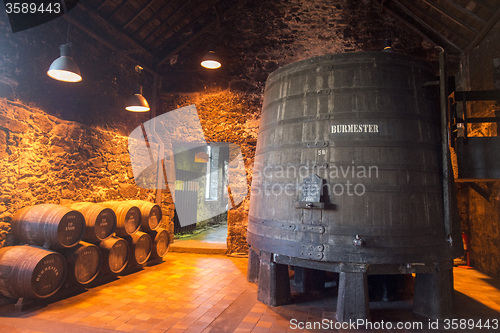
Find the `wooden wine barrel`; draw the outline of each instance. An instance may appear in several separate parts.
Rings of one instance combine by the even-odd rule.
[[[146,233],[138,231],[126,239],[129,243],[131,252],[130,259],[130,266],[139,265],[144,265],[147,261],[151,254],[152,245],[152,241],[150,236]]]
[[[53,204],[41,204],[39,205],[29,206],[17,211],[12,220],[12,230],[15,237],[24,242],[34,245],[38,245],[42,246],[47,243],[53,249],[69,248],[75,246],[82,238],[85,227],[85,220],[83,215],[79,212],[64,206]]]
[[[170,243],[170,239],[168,231],[164,229],[158,228],[148,233],[152,240],[152,246],[150,259],[158,259],[163,257],[167,254],[169,247]]]
[[[113,236],[99,243],[99,248],[101,249],[102,257],[102,261],[101,270],[105,273],[110,273],[117,274],[121,272],[126,267],[129,260],[129,247],[127,241],[121,238]]]
[[[96,203],[82,202],[70,204],[69,207],[82,213],[85,218],[86,225],[83,240],[90,242],[98,242],[110,238],[115,231],[117,220],[116,215],[112,209]]]
[[[82,241],[78,245],[71,249],[66,250],[64,254],[68,264],[68,279],[70,279],[74,282],[84,285],[89,283],[96,278],[100,270],[101,264],[101,251],[96,245]]]
[[[116,234],[121,237],[130,235],[134,233],[139,229],[141,222],[141,213],[140,209],[136,206],[127,201],[110,201],[101,203],[103,206],[110,208],[115,212],[117,220],[116,229]]]
[[[141,230],[146,232],[154,230],[158,227],[160,222],[162,218],[162,212],[160,206],[156,204],[147,201],[137,200],[132,200],[128,202],[140,208],[141,214]]]
[[[0,249],[0,293],[7,297],[14,298],[46,298],[56,293],[62,285],[66,276],[66,262],[61,254],[38,247],[34,246],[23,245],[6,247]]]

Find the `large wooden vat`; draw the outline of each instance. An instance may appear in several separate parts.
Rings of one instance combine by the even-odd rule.
[[[61,287],[66,276],[66,263],[63,256],[58,253],[34,246],[15,246],[5,247],[0,249],[0,293],[11,298],[45,298],[50,296],[57,292]]]
[[[75,246],[82,238],[85,227],[85,219],[81,213],[64,206],[53,204],[41,204],[23,208],[16,212],[12,219],[12,229],[13,233],[20,241],[35,245],[48,245],[52,248],[56,249],[69,248]]]
[[[250,246],[248,280],[259,282],[258,299],[272,307],[290,302],[288,264],[310,270],[340,272],[336,315],[338,322],[369,318],[367,274],[416,274],[414,311],[434,318],[450,316],[452,300],[452,243],[450,233],[455,232],[451,222],[445,220],[440,113],[435,73],[424,62],[400,54],[380,52],[362,52],[322,56],[287,65],[271,74],[266,84],[253,173],[247,237]]]
[[[402,55],[377,52],[364,52],[332,55],[314,58],[288,65],[271,74],[267,80],[255,160],[249,217],[248,242],[258,249],[303,259],[332,262],[383,264],[401,264],[442,260],[450,257],[443,217],[439,104],[436,100],[436,89],[426,83],[435,80],[433,73],[424,63]],[[304,190],[311,192],[312,175],[317,175],[323,191],[320,198],[308,197]]]

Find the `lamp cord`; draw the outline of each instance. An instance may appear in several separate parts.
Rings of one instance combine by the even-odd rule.
[[[68,11],[67,10],[66,2],[67,1],[63,0],[60,2],[62,3],[63,11],[64,15],[67,15]],[[69,21],[68,22],[67,35],[67,39],[66,44],[70,43],[69,42],[70,29],[71,25]]]

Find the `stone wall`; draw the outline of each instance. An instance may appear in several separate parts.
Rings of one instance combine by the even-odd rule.
[[[93,126],[84,125],[74,122],[62,120],[48,114],[37,108],[27,106],[18,101],[0,100],[0,246],[13,245],[14,240],[9,233],[11,216],[19,209],[25,206],[46,203],[66,204],[75,201],[99,202],[110,200],[140,199],[154,201],[154,191],[139,188],[134,183],[127,147],[127,137]],[[165,216],[163,220],[164,227],[172,230],[171,221],[173,213],[168,204],[163,206]]]
[[[500,182],[494,183],[478,183],[478,185],[491,195],[485,198],[474,189],[465,184],[460,186],[465,188],[462,193],[467,201],[468,217],[463,223],[465,223],[464,231],[469,235],[470,241],[470,251],[471,265],[492,277],[500,278]]]

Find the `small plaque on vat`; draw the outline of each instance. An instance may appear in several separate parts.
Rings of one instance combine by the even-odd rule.
[[[319,203],[321,201],[322,187],[323,180],[319,177],[314,174],[304,179],[301,189],[302,191],[300,197],[300,201],[303,202]]]

